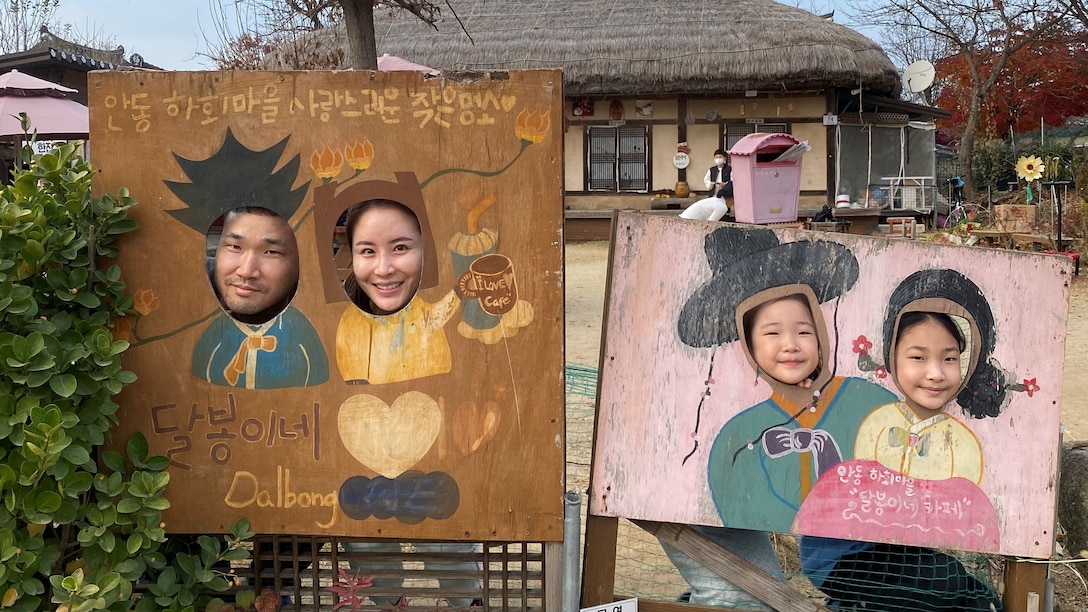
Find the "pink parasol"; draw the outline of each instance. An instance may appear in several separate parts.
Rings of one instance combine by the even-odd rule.
[[[413,71],[424,72],[431,76],[438,76],[440,72],[431,68],[418,64],[409,61],[396,56],[385,54],[377,58],[377,67],[379,71],[391,72],[392,71]]]
[[[36,130],[39,135],[87,136],[89,129],[88,110],[86,106],[64,96],[76,90],[13,70],[0,76],[0,137],[23,135],[18,113],[24,112],[29,116],[32,130]]]

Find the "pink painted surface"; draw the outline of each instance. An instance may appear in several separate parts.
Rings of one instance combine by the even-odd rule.
[[[616,229],[600,375],[601,383],[590,505],[593,514],[680,523],[716,525],[722,524],[707,485],[708,456],[715,437],[726,420],[769,397],[770,388],[753,373],[738,342],[707,348],[693,348],[682,343],[677,334],[677,316],[690,296],[712,277],[703,248],[706,236],[722,224],[621,213]],[[859,281],[836,302],[824,303],[822,311],[831,335],[837,376],[859,376],[898,393],[891,381],[860,370],[851,343],[862,334],[874,343],[870,354],[883,356],[882,326],[890,294],[899,283],[917,270],[944,268],[959,271],[978,285],[993,311],[996,341],[990,362],[1021,381],[1035,380],[1031,393],[1012,393],[998,418],[969,419],[954,405],[947,409],[979,437],[985,458],[979,489],[993,504],[1002,554],[1047,557],[1052,549],[1058,458],[1061,387],[1070,266],[1064,258],[990,249],[945,246],[834,233],[776,230],[780,243],[814,239],[837,242],[850,248],[860,265]],[[937,546],[938,540],[920,529],[889,529],[883,540]],[[854,528],[844,522],[841,535],[847,538]]]
[[[942,480],[927,480],[905,477],[875,461],[854,459],[842,462],[833,470],[822,476],[798,513],[794,525],[795,531],[810,534],[870,541],[880,541],[909,534],[910,538],[924,541],[930,546],[986,552],[1000,551],[1000,534],[995,510],[989,498],[975,483],[961,477]]]

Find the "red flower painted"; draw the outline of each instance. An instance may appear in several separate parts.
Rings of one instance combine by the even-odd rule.
[[[869,350],[871,350],[873,346],[872,342],[867,339],[865,335],[861,335],[853,342],[853,352],[862,355],[868,355]]]
[[[1042,389],[1037,383],[1036,377],[1031,379],[1024,379],[1023,384],[1028,397],[1032,397],[1035,391],[1036,392]]]
[[[888,373],[886,367],[883,365],[879,365],[875,368],[874,372],[877,377],[881,379],[886,378]]]

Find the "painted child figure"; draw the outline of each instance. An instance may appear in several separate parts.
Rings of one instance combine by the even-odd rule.
[[[837,243],[818,241],[780,242],[775,232],[761,228],[720,228],[707,235],[704,250],[713,276],[693,293],[677,317],[677,334],[684,344],[697,349],[722,346],[744,339],[745,354],[760,379],[771,386],[771,398],[740,412],[717,434],[707,459],[708,487],[724,527],[696,527],[721,545],[755,563],[774,577],[782,576],[766,531],[787,531],[806,491],[798,474],[804,469],[808,483],[840,460],[839,448],[852,450],[858,422],[874,408],[895,399],[887,390],[860,379],[836,377],[834,354],[819,304],[835,301],[855,285],[860,267],[850,250]],[[692,602],[730,607],[728,582],[662,543],[670,557],[693,588]],[[697,435],[688,459],[699,450]],[[765,329],[762,339],[756,339],[755,328]],[[713,594],[716,588],[719,596],[701,597],[700,591]],[[789,340],[775,340],[788,329]],[[764,437],[773,451],[764,451]]]
[[[965,385],[960,359],[967,346],[961,329],[949,315],[942,312],[906,311],[899,315],[891,341],[890,371],[905,400],[878,408],[864,422],[858,436],[855,456],[859,459],[874,458],[889,468],[913,477],[938,480],[961,476],[976,484],[981,478],[981,448],[976,437],[964,424],[943,411]],[[965,569],[954,557],[929,548],[812,537],[803,537],[800,545],[803,573],[837,605],[849,609],[858,604],[866,609],[890,612],[953,610],[986,612],[1003,608],[995,594]]]
[[[855,448],[855,459],[871,458],[905,476],[930,480],[940,480],[956,477],[965,478],[977,484],[981,482],[983,462],[981,445],[975,434],[960,421],[943,410],[961,388],[961,355],[967,348],[963,333],[950,316],[944,313],[914,311],[901,314],[898,328],[894,361],[896,383],[905,395],[905,400],[880,407],[867,417],[860,427]]]
[[[753,353],[760,368],[769,375],[784,384],[807,390],[812,384],[812,376],[818,368],[819,354],[818,342],[807,299],[803,295],[795,294],[764,303],[753,311],[752,324],[754,333],[748,334],[752,339]],[[755,610],[767,610],[764,605],[747,593],[673,548],[662,539],[662,546],[671,560],[691,587],[690,603]],[[699,527],[699,531],[730,551],[754,563],[771,576],[783,581],[783,575],[766,533],[739,529]]]
[[[722,426],[711,450],[708,469],[709,488],[724,525],[782,532],[790,531],[796,514],[819,477],[845,459],[851,459],[859,422],[875,408],[895,399],[887,390],[862,379],[835,375],[828,333],[814,293],[809,285],[797,284],[767,289],[748,298],[736,310],[744,335],[746,353],[757,374],[773,391],[768,399],[739,413]]]

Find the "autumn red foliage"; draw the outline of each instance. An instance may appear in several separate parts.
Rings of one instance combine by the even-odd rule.
[[[1088,36],[1083,31],[1072,34],[1057,28],[1011,55],[1005,69],[982,103],[982,114],[979,126],[979,137],[1001,137],[1011,129],[1017,132],[1040,129],[1040,118],[1046,126],[1054,127],[1063,125],[1069,117],[1088,115],[1088,62],[1083,61],[1088,52]],[[968,98],[973,92],[966,62],[962,55],[953,55],[936,63],[938,77],[942,79],[943,89],[936,101],[936,107],[953,110],[951,118],[938,121],[938,127],[953,143],[966,120]],[[978,61],[981,79],[986,79],[992,66],[987,53],[980,50],[975,56]]]

